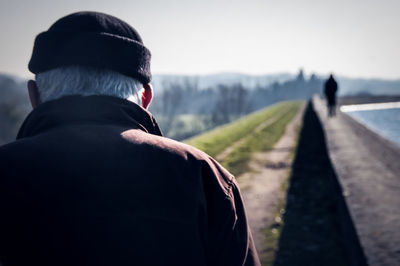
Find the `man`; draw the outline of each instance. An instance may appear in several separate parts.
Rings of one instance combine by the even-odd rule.
[[[29,96],[34,109],[25,120],[15,141],[0,148],[0,259],[4,266],[11,265],[260,265],[247,222],[244,208],[236,180],[214,160],[199,150],[163,137],[155,120],[147,110],[152,98],[149,50],[145,47],[139,35],[131,26],[115,17],[95,12],[78,12],[60,19],[47,30],[36,37],[29,68],[36,76],[36,81],[28,81]]]
[[[327,102],[328,112],[328,116],[330,116],[331,117],[336,115],[336,94],[338,87],[337,83],[333,77],[333,75],[331,74],[328,80],[325,82],[324,87],[324,91]]]

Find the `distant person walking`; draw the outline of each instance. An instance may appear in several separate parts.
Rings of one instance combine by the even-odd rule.
[[[332,73],[329,78],[325,83],[324,87],[324,91],[327,102],[328,112],[328,116],[330,116],[331,117],[336,115],[336,93],[338,89],[338,87],[337,83],[333,77]]]

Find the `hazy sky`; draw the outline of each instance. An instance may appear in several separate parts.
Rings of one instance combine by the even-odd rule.
[[[353,77],[367,77],[400,78],[400,0],[337,0],[333,1],[315,0],[203,0],[199,1],[187,0],[97,0],[70,0],[66,1],[48,0],[0,0],[0,71],[25,77],[31,76],[27,69],[35,35],[45,30],[60,17],[76,11],[85,10],[94,10],[111,14],[124,20],[133,26],[140,32],[145,44],[152,52],[152,72],[157,73],[201,74],[219,72],[240,72],[253,74],[287,72],[296,72],[302,66],[307,73],[316,72],[322,74],[332,72]]]

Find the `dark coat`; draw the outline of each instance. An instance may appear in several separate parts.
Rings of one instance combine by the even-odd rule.
[[[324,92],[328,102],[328,105],[335,105],[336,103],[336,94],[338,87],[337,83],[333,77],[331,75],[330,78],[325,82],[324,87]]]
[[[238,186],[232,175],[206,154],[190,146],[163,137],[152,115],[135,104],[125,100],[106,96],[71,96],[39,105],[27,118],[21,128],[16,141],[0,148],[0,259],[4,265],[213,265],[259,265]]]

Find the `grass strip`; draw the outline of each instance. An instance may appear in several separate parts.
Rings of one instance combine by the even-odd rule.
[[[273,148],[274,144],[279,140],[284,133],[287,125],[294,117],[298,111],[301,105],[301,102],[291,102],[284,106],[286,110],[282,110],[283,114],[278,120],[257,132],[249,132],[249,136],[248,139],[233,151],[221,162],[223,166],[236,176],[238,176],[246,172],[250,171],[249,162],[253,153],[267,151]]]
[[[183,142],[196,147],[214,157],[239,140],[245,137],[249,134],[251,134],[257,126],[268,119],[280,114],[292,106],[296,102],[282,102],[253,113],[229,124],[218,127],[210,131],[186,140]]]

